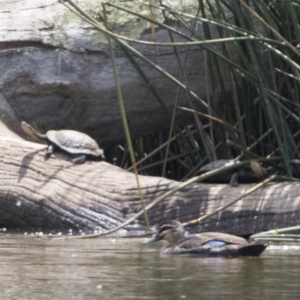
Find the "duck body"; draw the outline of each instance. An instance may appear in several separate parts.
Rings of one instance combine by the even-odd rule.
[[[205,232],[197,234],[185,235],[184,228],[180,222],[176,221],[172,221],[169,223],[161,226],[157,234],[145,241],[145,243],[151,243],[160,240],[166,240],[169,244],[161,250],[161,254],[187,254],[203,256],[222,256],[226,257],[249,256],[258,256],[266,249],[267,245],[263,244],[259,244],[252,242],[240,237],[228,234],[215,232]]]

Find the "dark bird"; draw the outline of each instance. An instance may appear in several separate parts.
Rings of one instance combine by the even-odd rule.
[[[267,245],[253,242],[240,237],[228,234],[216,232],[205,232],[197,234],[185,235],[185,231],[183,226],[180,222],[175,220],[161,226],[157,234],[143,242],[146,243],[150,243],[161,240],[167,241],[168,245],[161,249],[161,254],[192,254],[202,256],[223,256],[227,257],[246,256],[258,256],[266,249]]]

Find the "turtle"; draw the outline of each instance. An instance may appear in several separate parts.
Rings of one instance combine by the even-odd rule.
[[[72,161],[75,164],[80,164],[84,163],[87,157],[92,158],[105,159],[103,152],[100,148],[95,140],[88,135],[84,133],[78,131],[72,130],[50,130],[43,134],[37,131],[30,125],[24,121],[21,122],[21,127],[25,133],[32,137],[37,139],[46,141],[48,144],[46,155],[46,159],[50,157],[56,149],[57,149],[69,154],[74,157]]]
[[[214,175],[206,181],[211,182],[224,183],[229,182],[230,185],[234,187],[238,186],[238,182],[239,180],[245,183],[250,183],[257,182],[266,176],[266,173],[259,163],[255,161],[251,161],[250,167],[245,166],[241,166],[236,169],[230,171],[226,171],[217,175]],[[204,173],[221,168],[230,166],[241,162],[239,160],[229,159],[223,159],[214,161],[213,161],[205,165],[200,169],[200,173]]]

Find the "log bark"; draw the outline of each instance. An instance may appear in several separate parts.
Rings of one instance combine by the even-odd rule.
[[[46,146],[39,144],[25,141],[8,130],[5,126],[0,125],[0,226],[10,229],[54,231],[63,230],[84,230],[90,232],[96,229],[105,230],[119,225],[141,210],[141,204],[138,194],[134,174],[105,162],[89,161],[82,165],[74,165],[68,156],[58,153],[46,160],[44,156]],[[248,235],[261,231],[288,226],[298,225],[300,221],[300,206],[299,183],[272,183],[257,191],[215,216],[205,221],[198,226],[190,227],[191,231],[208,230],[219,231],[242,235]],[[228,185],[220,184],[199,184],[191,185],[170,197],[150,210],[149,215],[151,225],[156,225],[171,219],[177,219],[183,222],[202,216],[233,200],[253,185],[242,185],[234,188]],[[157,177],[139,176],[146,205],[150,203],[158,196],[178,186],[179,182]],[[145,232],[146,226],[142,217],[135,222],[117,233],[122,235]]]

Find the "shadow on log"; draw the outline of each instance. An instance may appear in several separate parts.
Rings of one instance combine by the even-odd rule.
[[[25,141],[8,130],[5,126],[0,125],[0,153],[1,167],[0,206],[0,226],[10,229],[54,231],[63,230],[81,230],[90,232],[96,229],[105,230],[114,228],[141,210],[141,205],[136,186],[134,174],[104,162],[89,161],[82,165],[74,165],[69,157],[59,153],[45,161],[44,156],[46,145],[39,144]],[[209,230],[226,232],[239,235],[248,235],[261,231],[299,224],[300,208],[299,183],[272,183],[248,196],[223,212],[197,226],[191,227],[189,231]],[[220,206],[234,199],[253,185],[243,185],[233,188],[228,185],[220,184],[199,184],[191,185],[170,197],[150,210],[149,215],[151,225],[155,225],[170,219],[177,219],[183,222],[190,220],[211,212]],[[146,204],[150,203],[158,196],[178,186],[178,182],[158,177],[140,176],[140,181]],[[143,218],[139,218],[135,223],[131,224],[117,233],[123,235],[141,233],[145,232],[146,228]]]

